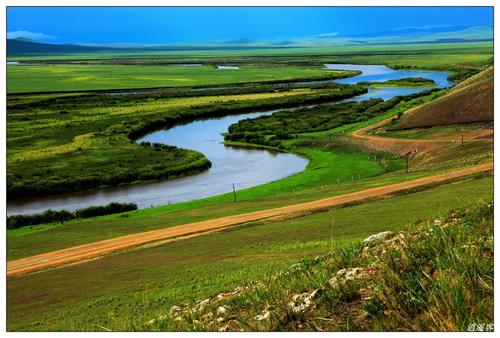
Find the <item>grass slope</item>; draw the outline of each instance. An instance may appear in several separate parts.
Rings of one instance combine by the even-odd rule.
[[[173,305],[188,304],[254,280],[265,280],[274,271],[279,271],[305,257],[313,257],[329,253],[343,243],[360,240],[374,233],[389,230],[396,231],[406,228],[408,223],[435,216],[451,208],[464,207],[479,199],[490,199],[492,195],[492,178],[488,177],[438,187],[426,190],[294,219],[246,225],[198,237],[149,248],[124,252],[93,261],[7,280],[7,327],[9,331],[30,330],[138,330],[151,329],[147,322],[167,314]],[[154,329],[165,329],[162,324]]]
[[[170,314],[149,322],[147,328],[159,329],[209,331],[449,331],[475,330],[493,331],[493,205],[485,202],[455,211],[446,216],[424,222],[416,229],[395,234],[385,232],[361,242],[355,242],[344,245],[325,256],[304,260],[273,276],[260,283],[238,288],[188,307],[173,306]]]
[[[486,122],[493,121],[493,67],[490,67],[478,74],[471,77],[454,87],[445,95],[433,101],[419,107],[411,110],[402,116],[395,127],[404,129],[408,128],[425,127],[463,123],[478,122]]]

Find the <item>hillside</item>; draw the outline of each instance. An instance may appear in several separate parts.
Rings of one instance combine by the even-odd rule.
[[[93,52],[99,51],[103,49],[98,47],[77,45],[63,44],[54,44],[42,43],[25,39],[19,38],[21,39],[7,39],[7,56],[14,55],[37,54],[60,53],[70,53]]]
[[[387,231],[370,236],[362,242],[348,243],[328,255],[302,261],[262,281],[242,285],[231,291],[223,292],[191,305],[173,305],[167,313],[144,324],[147,330],[243,331],[493,331],[493,313],[493,205],[483,202],[469,208],[453,211],[447,216],[423,222],[412,231],[395,233]]]
[[[494,112],[493,99],[493,66],[467,79],[454,87],[445,95],[435,100],[410,110],[405,114],[401,118],[397,124],[397,128],[406,129],[411,128],[477,122],[488,122],[493,121]]]

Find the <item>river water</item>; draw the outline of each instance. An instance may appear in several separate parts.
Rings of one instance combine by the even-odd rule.
[[[309,161],[296,155],[265,150],[230,147],[222,144],[223,138],[220,133],[225,132],[230,125],[242,119],[272,114],[275,110],[264,111],[195,121],[166,130],[155,131],[137,140],[137,142],[146,141],[174,145],[178,147],[200,151],[212,162],[212,168],[199,174],[181,178],[100,190],[88,192],[72,193],[25,199],[7,200],[7,214],[25,214],[41,212],[48,209],[57,210],[61,209],[72,210],[93,205],[103,205],[112,202],[134,202],[141,208],[192,200],[230,192],[234,183],[237,190],[251,187],[278,180],[304,170]],[[325,64],[327,69],[351,69],[363,71],[359,76],[334,81],[336,82],[352,84],[362,81],[374,81],[378,82],[407,77],[421,77],[433,79],[440,88],[448,87],[453,83],[447,82],[448,72],[393,70],[384,66],[372,65]],[[399,88],[388,87],[372,89],[367,93],[347,100],[360,101],[375,98],[389,99],[398,95],[408,95],[430,88]]]

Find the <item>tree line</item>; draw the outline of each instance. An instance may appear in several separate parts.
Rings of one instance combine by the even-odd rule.
[[[61,223],[74,219],[88,218],[92,217],[113,214],[136,210],[138,206],[134,203],[123,203],[113,202],[104,206],[92,206],[78,209],[72,212],[66,210],[54,211],[49,209],[41,213],[26,215],[13,215],[7,217],[7,229],[15,229],[26,226],[48,223],[60,222]]]

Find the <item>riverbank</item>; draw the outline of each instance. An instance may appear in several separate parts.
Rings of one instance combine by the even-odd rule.
[[[30,231],[8,231],[9,259],[40,253],[49,248],[54,250],[65,247],[103,239],[110,238],[110,226],[114,235],[122,235],[148,229],[155,229],[169,225],[188,223],[196,219],[205,219],[244,212],[255,211],[266,207],[279,206],[313,200],[319,197],[350,192],[372,186],[400,182],[408,179],[421,177],[427,174],[444,172],[441,170],[412,172],[408,174],[400,173],[404,168],[404,161],[392,155],[378,152],[366,153],[354,147],[348,147],[332,143],[326,131],[312,136],[305,134],[301,137],[284,142],[285,150],[307,158],[309,162],[305,170],[280,180],[244,190],[236,189],[238,203],[234,203],[232,193],[225,194],[199,200],[144,209],[127,214],[127,218],[115,217],[103,217],[92,222],[78,221],[69,222],[62,228],[55,224],[51,227],[39,226],[42,231],[38,232],[36,226]],[[399,111],[408,109],[425,101],[435,99],[434,94],[429,96],[400,103],[383,116],[387,117],[396,115]],[[376,117],[364,123],[369,124],[378,119]],[[199,215],[192,219],[193,214]],[[74,236],[76,231],[80,236]],[[29,239],[23,235],[29,234]],[[23,236],[17,237],[17,233]]]
[[[148,96],[95,97],[94,101],[88,97],[72,96],[36,95],[32,97],[21,96],[8,101],[8,169],[7,182],[9,198],[84,190],[133,182],[142,182],[167,176],[187,174],[192,169],[207,168],[208,161],[201,153],[167,146],[142,146],[131,142],[129,138],[136,138],[151,130],[174,126],[194,119],[228,115],[232,113],[259,109],[285,107],[345,98],[364,92],[362,88],[335,85],[317,89],[312,85],[304,84],[302,88],[293,87],[289,90],[228,95],[172,98],[158,95],[152,100]],[[84,134],[91,135],[82,143],[75,143],[75,138]],[[42,148],[39,143],[41,136],[44,141]],[[33,132],[26,135],[28,129]]]
[[[415,71],[407,72],[395,71],[383,66],[373,65],[344,65],[326,64],[327,69],[337,72],[343,72],[345,67],[347,72],[359,74],[353,77],[341,80],[338,82],[349,82],[344,87],[330,83],[309,83],[295,84],[286,86],[282,84],[276,85],[268,85],[263,88],[259,87],[252,87],[224,88],[210,94],[223,94],[227,92],[234,95],[226,96],[222,95],[212,96],[206,92],[200,92],[201,97],[190,97],[193,93],[189,91],[155,93],[151,95],[133,95],[101,96],[100,99],[105,106],[112,109],[134,103],[146,101],[145,107],[151,107],[150,99],[167,101],[174,100],[192,103],[196,99],[210,102],[211,98],[234,98],[222,107],[219,100],[216,105],[208,106],[196,105],[194,111],[192,104],[189,110],[183,110],[181,114],[174,114],[165,118],[159,117],[156,111],[154,119],[142,120],[134,125],[131,120],[126,124],[107,129],[112,131],[111,135],[126,133],[133,139],[150,131],[192,121],[197,118],[212,116],[228,115],[233,110],[240,112],[255,110],[257,106],[272,107],[284,107],[297,105],[297,100],[303,105],[309,103],[319,103],[325,101],[340,100],[357,94],[355,101],[365,100],[382,95],[382,97],[391,97],[399,94],[404,95],[405,90],[394,88],[389,94],[383,91],[367,93],[363,87],[357,87],[352,84],[367,78],[373,79],[372,73],[385,79],[395,77],[401,79],[408,75],[420,74],[421,72]],[[99,175],[99,181],[93,177],[79,182],[81,186],[90,183],[97,184],[102,188],[130,183],[144,183],[148,180],[160,177],[168,177],[160,166],[148,167],[147,177],[142,173],[130,172],[112,176],[111,180]],[[239,136],[231,132],[225,134],[225,141],[236,141],[248,144],[259,144],[283,149],[280,139],[290,138],[294,136],[287,130],[274,135],[270,134],[263,138],[262,134],[243,134]],[[353,103],[349,105],[367,111],[364,113],[356,112],[356,121],[365,120],[376,114],[389,109],[397,102],[392,99],[386,102],[379,100],[369,100],[364,103]],[[149,190],[147,201],[152,204],[159,204],[170,203],[172,199],[177,202],[189,199],[194,199],[228,191],[227,188],[221,188],[221,181],[214,178],[213,185],[215,189],[204,195],[196,191],[191,191],[188,197],[187,191],[183,192],[186,197],[179,200],[174,194],[170,199],[167,195],[160,201],[155,201],[153,191]],[[161,146],[157,143],[174,144],[181,148],[185,147],[200,151],[200,155],[206,152],[207,148],[197,146],[205,141],[189,143],[185,141],[176,144],[176,139],[157,139],[153,137],[149,139],[142,138],[138,141],[151,141],[143,144],[149,146],[156,143],[155,150],[170,150],[177,151],[177,149],[166,146]],[[59,104],[75,105],[75,103],[81,107],[95,104],[92,95],[81,95],[73,96],[69,95],[58,98]],[[13,107],[17,109],[43,106],[54,101],[51,97],[42,96],[42,100],[34,103],[26,103],[18,98]],[[36,180],[38,190],[35,194],[59,193],[68,191],[61,190],[61,184],[50,182],[53,186],[43,187],[44,181]],[[331,119],[327,116],[323,117],[331,120],[329,125],[317,125],[313,130],[322,130],[330,128],[336,125],[353,122],[352,115],[348,122],[341,116],[346,116],[341,114],[335,119]],[[447,73],[423,72],[429,77],[435,81],[438,87],[448,86]],[[65,196],[65,205],[72,199],[82,201],[88,205],[95,204],[91,199],[93,195],[87,194],[75,199],[69,195]],[[42,211],[42,205],[46,205],[45,209],[50,208],[59,208],[51,203],[52,199],[46,199],[47,203],[41,203],[36,212]],[[241,102],[233,103],[235,97],[241,97],[257,99],[249,103]],[[311,130],[311,127],[306,128],[294,126],[292,133],[303,133]],[[151,206],[142,204],[140,200],[124,200],[119,194],[117,201],[137,203],[142,207]],[[336,106],[326,105],[317,107],[321,110],[330,110]],[[115,192],[128,196],[132,195],[125,190],[121,189]],[[23,206],[23,202],[16,204],[17,201],[12,201],[10,210],[17,205]],[[292,173],[293,171],[283,175],[275,176],[276,180]],[[258,180],[253,185],[263,184],[267,181]],[[199,170],[187,170],[186,174],[199,172]],[[78,184],[69,185],[75,190],[79,189]],[[113,191],[104,193],[110,197],[114,195]],[[15,187],[19,195],[23,188]],[[81,204],[75,204],[75,208],[86,206]],[[408,97],[420,96],[416,92]],[[302,109],[314,111],[316,108],[304,108]],[[138,195],[138,191],[134,188],[133,195]],[[248,183],[244,182],[242,187],[249,187]],[[112,200],[104,200],[100,203],[108,203]],[[29,192],[24,192],[23,196],[29,196]],[[303,91],[309,91],[310,96],[306,95]],[[68,116],[68,110],[61,111]],[[208,138],[213,139],[219,137],[215,135]],[[240,172],[239,167],[233,169]],[[23,180],[15,182],[19,185]],[[184,177],[182,170],[179,175]],[[170,178],[174,178],[170,171]],[[206,186],[206,182],[199,182]],[[207,163],[210,160],[203,158]],[[262,91],[267,89],[270,93]],[[273,114],[279,116],[283,113]],[[273,95],[279,97],[273,99]],[[202,169],[208,167],[202,165]],[[95,159],[91,156],[90,161]],[[86,186],[85,191],[90,189]],[[168,190],[172,188],[165,186]],[[27,204],[31,202],[26,199]],[[360,95],[364,90],[365,94]],[[194,130],[194,134],[199,133]],[[28,160],[33,159],[28,156]],[[236,177],[236,182],[240,181]],[[230,179],[234,183],[235,179]],[[85,202],[86,198],[90,201]],[[221,131],[225,130],[227,125]]]

